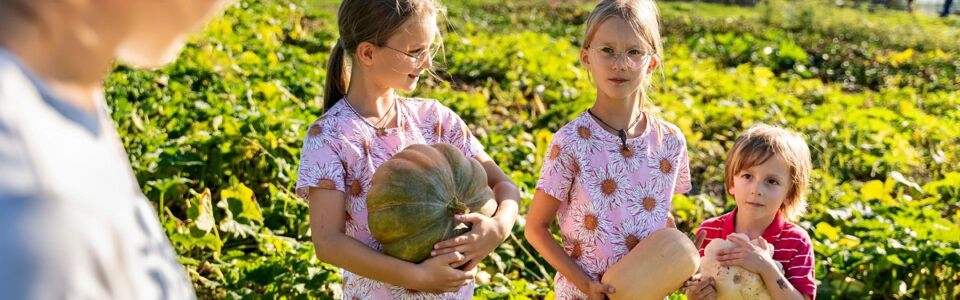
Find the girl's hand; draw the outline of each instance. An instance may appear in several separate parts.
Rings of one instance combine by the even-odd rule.
[[[716,299],[716,289],[714,277],[703,277],[698,269],[698,273],[693,276],[687,281],[684,284],[682,288],[685,292],[688,299]],[[696,236],[694,243],[697,249],[701,249],[702,243],[704,242],[706,235],[706,231],[700,231]]]
[[[431,254],[433,256],[442,255],[453,252],[463,253],[466,258],[463,264],[453,266],[458,267],[465,265],[462,269],[467,270],[471,270],[490,253],[496,249],[506,238],[509,233],[496,219],[476,213],[460,215],[455,216],[456,220],[462,222],[467,222],[472,224],[470,232],[436,244]]]
[[[615,293],[615,289],[611,285],[604,284],[598,281],[590,281],[587,289],[582,289],[587,295],[590,300],[602,300],[607,299],[607,294],[611,294]]]
[[[687,299],[692,300],[698,300],[707,299],[709,300],[716,299],[717,294],[716,293],[715,280],[711,277],[702,277],[701,274],[696,274],[689,280],[685,282],[684,287]]]
[[[766,274],[779,273],[779,269],[776,262],[769,254],[773,248],[763,238],[759,238],[759,245],[755,245],[740,237],[732,237],[731,241],[738,245],[737,247],[718,251],[717,261],[722,266],[739,266],[747,270],[761,275]]]
[[[414,277],[414,282],[409,288],[420,291],[435,293],[456,292],[469,283],[476,276],[476,269],[470,269],[466,272],[457,269],[453,266],[462,264],[466,259],[461,253],[453,252],[429,258],[416,266]]]
[[[665,223],[665,227],[668,228],[677,229],[675,219],[672,215],[671,213],[668,213]]]

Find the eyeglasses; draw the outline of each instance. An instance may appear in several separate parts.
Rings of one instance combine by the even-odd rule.
[[[413,59],[415,64],[418,65],[422,64],[429,59],[432,60],[436,53],[438,49],[434,46],[423,49],[418,51],[414,53],[411,53],[404,51],[384,45],[382,47],[393,50],[404,55]]]
[[[625,65],[629,68],[636,69],[646,64],[644,62],[649,58],[655,57],[656,53],[648,53],[635,49],[631,49],[624,52],[617,52],[611,47],[602,46],[598,47],[588,47],[587,49],[596,53],[604,63],[609,64],[618,63],[622,58],[625,62]]]

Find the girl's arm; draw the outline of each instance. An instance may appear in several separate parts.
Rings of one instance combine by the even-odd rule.
[[[485,152],[481,152],[477,157],[483,166],[487,175],[488,185],[493,189],[495,198],[498,203],[498,208],[493,217],[498,223],[505,234],[501,240],[502,243],[511,232],[518,215],[518,210],[520,198],[519,190],[509,177],[500,168]]]
[[[566,254],[551,234],[549,229],[554,220],[556,214],[561,202],[552,196],[537,189],[528,212],[525,232],[525,236],[530,244],[543,256],[546,261],[575,285],[579,289],[587,294],[593,299],[602,297],[601,293],[613,293],[612,287],[593,280],[581,269],[571,257]]]
[[[462,263],[464,255],[455,252],[431,258],[419,264],[410,263],[376,251],[368,247],[359,241],[345,234],[345,195],[339,191],[315,188],[311,188],[308,195],[311,233],[317,257],[323,261],[343,268],[358,275],[387,283],[393,285],[416,290],[436,293],[457,291],[474,277],[474,273],[457,270],[449,265]]]
[[[488,184],[492,189],[498,205],[496,212],[492,217],[487,217],[481,214],[473,213],[458,216],[458,221],[472,223],[471,231],[463,235],[436,244],[431,255],[441,255],[455,251],[465,254],[466,259],[464,270],[471,270],[490,253],[494,251],[511,233],[518,213],[519,191],[510,179],[486,153],[481,151],[476,157],[483,167],[487,175]]]

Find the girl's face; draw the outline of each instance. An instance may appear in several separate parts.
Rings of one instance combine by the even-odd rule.
[[[790,167],[785,160],[775,155],[762,164],[741,170],[735,177],[731,187],[728,191],[735,199],[739,213],[751,219],[768,219],[772,220],[783,204],[792,186],[790,174]]]
[[[596,82],[598,92],[615,99],[626,99],[637,95],[646,79],[653,71],[657,62],[652,48],[645,43],[626,21],[617,17],[612,17],[599,23],[587,48],[581,50],[580,56],[581,61],[593,76]]]
[[[375,48],[377,54],[373,56],[373,62],[370,66],[372,70],[371,77],[380,86],[409,92],[415,89],[421,74],[432,66],[432,62],[434,51],[437,46],[433,42],[437,36],[436,16],[431,14],[420,18],[412,18],[403,24],[397,32],[387,40],[384,46]]]
[[[180,50],[186,43],[186,36],[191,32],[199,28],[207,18],[220,11],[230,1],[224,0],[118,0],[101,2],[101,11],[111,15],[120,39],[116,55],[120,60],[133,65],[144,67],[156,67],[173,61]]]

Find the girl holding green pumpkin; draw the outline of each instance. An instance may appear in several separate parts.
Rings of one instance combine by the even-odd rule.
[[[337,13],[340,38],[332,51],[328,66],[324,102],[325,113],[310,126],[304,141],[296,192],[309,201],[311,231],[318,258],[343,268],[344,299],[430,298],[457,299],[472,299],[476,265],[507,238],[516,219],[519,195],[517,188],[488,155],[460,118],[452,111],[435,100],[402,97],[395,94],[395,90],[410,91],[415,88],[420,76],[431,67],[438,34],[437,21],[438,3],[430,0],[343,0]],[[416,144],[447,144],[467,157],[475,159],[486,175],[481,182],[491,188],[497,205],[492,217],[474,213],[456,215],[456,221],[472,224],[470,231],[460,236],[432,245],[431,257],[419,262],[409,262],[382,253],[384,246],[374,238],[369,225],[381,221],[368,217],[367,200],[375,172],[386,162],[406,148]],[[413,223],[424,217],[413,211],[407,218]],[[420,161],[425,163],[441,158],[420,155]],[[351,68],[346,68],[344,58],[349,58]],[[424,190],[431,188],[425,181]]]

